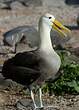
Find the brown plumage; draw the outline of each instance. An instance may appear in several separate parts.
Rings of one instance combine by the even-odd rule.
[[[39,59],[37,55],[33,52],[26,52],[22,53],[19,53],[15,55],[16,56],[6,61],[5,62],[3,66],[2,73],[5,78],[12,79],[12,80],[24,85],[26,85],[26,86],[31,84],[32,83],[38,78],[40,77],[41,73],[39,67]]]

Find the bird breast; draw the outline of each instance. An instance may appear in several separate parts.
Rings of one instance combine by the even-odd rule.
[[[40,56],[42,60],[40,64],[41,69],[44,74],[43,73],[44,76],[42,77],[47,77],[47,79],[51,78],[52,76],[54,78],[60,67],[61,63],[60,57],[59,57],[55,51],[45,52],[46,51],[41,51],[40,54]]]

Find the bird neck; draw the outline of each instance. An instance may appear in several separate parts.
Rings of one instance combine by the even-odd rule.
[[[40,48],[39,46],[40,50],[45,50],[43,51],[47,50],[45,51],[49,50],[53,50],[54,51],[54,49],[53,49],[51,40],[50,36],[50,32],[51,30],[49,26],[47,28],[47,25],[43,24],[40,26],[39,32],[40,36]]]

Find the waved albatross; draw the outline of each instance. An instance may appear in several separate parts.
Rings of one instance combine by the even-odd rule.
[[[3,66],[2,73],[5,78],[11,79],[21,84],[25,85],[30,88],[31,92],[31,97],[33,101],[35,109],[39,108],[43,108],[44,107],[42,101],[42,95],[41,86],[44,82],[50,78],[55,79],[58,75],[56,74],[60,68],[61,62],[60,58],[54,50],[52,46],[50,35],[50,32],[52,28],[53,28],[65,36],[66,36],[69,31],[70,33],[70,30],[63,26],[60,22],[56,20],[54,16],[50,14],[46,14],[42,16],[39,21],[39,26],[38,32],[39,30],[40,43],[39,48],[35,50],[27,52],[20,53],[16,54],[13,58],[6,60]],[[39,86],[40,102],[40,107],[37,106],[35,101],[34,96],[32,89],[32,84],[35,84]]]

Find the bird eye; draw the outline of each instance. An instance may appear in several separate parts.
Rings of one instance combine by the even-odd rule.
[[[50,20],[52,17],[49,17]]]

